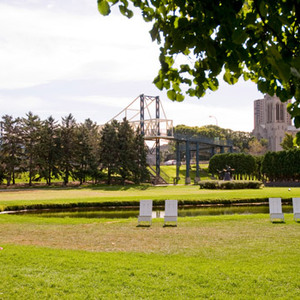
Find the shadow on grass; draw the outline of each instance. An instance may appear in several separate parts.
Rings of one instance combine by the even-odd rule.
[[[271,221],[272,224],[277,225],[284,224],[287,222],[283,221]]]
[[[78,187],[83,189],[84,188],[92,190],[96,190],[113,191],[124,191],[132,189],[137,190],[146,190],[152,187],[152,185],[135,185],[137,184],[131,185],[132,184],[124,185],[110,185],[102,184],[100,185],[96,185],[84,186]]]
[[[61,184],[59,185],[36,185],[30,186],[26,184],[21,184],[23,185],[15,185],[7,187],[8,186],[0,186],[0,190],[7,191],[16,192],[26,190],[64,190],[85,189],[89,190],[110,191],[126,191],[131,189],[144,191],[142,190],[147,190],[153,186],[150,184],[140,184],[142,185],[132,184],[121,185],[117,184],[116,185],[98,184],[85,184],[81,185],[77,184],[71,184],[66,186]]]

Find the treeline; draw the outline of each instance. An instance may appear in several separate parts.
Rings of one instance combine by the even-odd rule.
[[[200,136],[208,138],[217,138],[220,140],[230,140],[233,144],[233,148],[235,152],[245,152],[251,154],[255,154],[259,155],[264,154],[267,150],[268,141],[265,139],[258,140],[249,132],[240,131],[236,131],[229,129],[222,128],[218,126],[214,125],[208,125],[199,127],[197,126],[192,127],[184,125],[177,125],[174,129],[175,133],[181,134],[189,136]]]
[[[192,127],[184,125],[178,125],[174,128],[174,132],[185,135],[190,136],[198,135],[203,137],[210,138],[218,138],[221,140],[231,140],[236,150],[240,152],[250,148],[249,144],[253,139],[252,135],[248,132],[238,131],[234,131],[230,129],[226,129],[215,125],[207,125],[199,127],[197,126]]]
[[[43,121],[38,116],[29,112],[25,118],[14,118],[8,115],[3,116],[1,122],[0,151],[0,182],[2,183],[6,180],[7,185],[15,184],[18,175],[25,172],[28,174],[29,186],[35,181],[45,180],[49,186],[54,179],[62,178],[65,185],[69,184],[69,178],[76,180],[81,184],[89,180],[96,182],[106,177],[109,184],[112,180],[112,176],[119,177],[123,184],[127,180],[131,180],[137,183],[148,179],[146,160],[147,149],[144,144],[144,139],[138,132],[134,132],[126,119],[121,122],[114,121],[106,125],[100,130],[96,123],[88,119],[83,123],[77,123],[71,114],[62,118],[60,125],[52,116]]]
[[[274,152],[269,152],[264,155],[261,165],[261,173],[268,177],[270,181],[288,181],[292,180],[293,181],[300,180],[300,149],[291,149],[293,150]]]
[[[216,175],[220,175],[223,171],[229,167],[234,169],[233,174],[234,179],[254,179],[270,181],[296,181],[300,180],[300,149],[291,149],[293,150],[288,150],[276,152],[268,152],[262,156],[253,156],[248,154],[238,153],[232,153],[216,154],[210,159],[209,166],[209,172]]]

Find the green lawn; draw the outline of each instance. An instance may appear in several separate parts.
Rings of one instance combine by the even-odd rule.
[[[194,217],[179,218],[177,227],[163,227],[163,219],[154,219],[151,227],[136,227],[137,219],[120,220],[98,219],[47,218],[27,216],[0,215],[0,246],[4,248],[0,252],[0,299],[181,299],[299,299],[300,291],[299,277],[300,269],[300,224],[293,221],[291,214],[286,214],[286,223],[271,224],[268,215],[245,215]]]
[[[173,178],[176,177],[176,165],[165,166],[161,165],[160,168],[163,172],[169,176],[169,183],[173,183]],[[208,172],[208,164],[201,164],[199,165],[200,169],[200,176],[201,180],[209,180],[212,178],[211,177]],[[185,184],[186,169],[186,165],[181,165],[179,171],[179,175],[180,179],[177,184]],[[196,165],[191,165],[190,174],[191,180],[193,183],[195,176],[196,178]]]

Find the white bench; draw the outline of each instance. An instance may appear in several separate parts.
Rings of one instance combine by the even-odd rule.
[[[177,226],[178,208],[178,200],[166,200],[165,203],[165,211],[164,222],[164,226],[165,226],[167,222],[176,222],[176,226]]]
[[[293,203],[293,209],[294,219],[297,223],[298,220],[300,220],[300,198],[294,198],[292,199]]]
[[[140,222],[149,222],[149,225],[153,224],[152,223],[152,209],[153,201],[151,200],[140,200],[140,206],[138,220],[138,225],[140,225]]]
[[[282,207],[281,198],[269,198],[269,206],[270,218],[271,222],[274,222],[276,220],[280,220],[284,222],[284,215],[282,212]]]

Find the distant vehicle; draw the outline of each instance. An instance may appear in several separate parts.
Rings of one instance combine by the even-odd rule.
[[[167,160],[169,161],[165,161],[164,164],[165,165],[176,165],[176,160]]]

